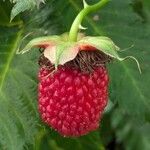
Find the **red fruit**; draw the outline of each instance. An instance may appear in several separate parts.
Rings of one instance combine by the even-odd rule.
[[[102,114],[107,103],[108,95],[108,75],[105,67],[103,66],[96,67],[90,74],[81,72],[78,68],[72,68],[65,66],[59,66],[56,72],[52,70],[42,67],[39,72],[39,110],[42,120],[48,124],[51,127],[58,131],[61,135],[65,136],[74,137],[84,135],[91,131],[96,130],[99,126],[99,122],[102,116]]]

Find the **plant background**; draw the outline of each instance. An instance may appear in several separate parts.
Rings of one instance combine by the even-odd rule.
[[[33,32],[33,34],[24,40],[22,46],[31,38],[41,35],[54,34],[60,34],[69,30],[70,26],[76,15],[82,7],[82,0],[47,0],[44,5],[42,0],[15,0],[13,4],[8,0],[1,0],[0,3],[0,150],[87,150],[150,150],[150,84],[150,0],[112,0],[106,7],[99,11],[90,15],[84,20],[83,25],[89,28],[85,33],[91,35],[103,35],[108,36],[113,39],[120,48],[124,49],[133,45],[135,46],[126,51],[120,52],[120,56],[133,55],[138,59],[141,65],[142,71],[142,75],[139,74],[136,64],[132,60],[127,60],[121,63],[115,61],[107,66],[110,74],[110,95],[109,103],[105,111],[101,124],[100,129],[85,136],[78,138],[64,138],[48,127],[41,123],[37,110],[37,86],[38,58],[40,54],[37,48],[23,55],[16,55],[17,46],[21,43],[23,37],[29,33]],[[99,0],[87,0],[88,3],[92,4]],[[10,23],[10,17],[13,19]]]

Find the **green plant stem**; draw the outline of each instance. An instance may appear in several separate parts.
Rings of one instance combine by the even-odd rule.
[[[102,0],[96,4],[89,6],[91,5],[87,5],[83,10],[82,9],[75,19],[71,27],[69,34],[69,40],[72,41],[77,41],[77,38],[79,27],[81,24],[83,19],[90,13],[96,11],[101,8],[107,3],[110,1],[108,0]]]

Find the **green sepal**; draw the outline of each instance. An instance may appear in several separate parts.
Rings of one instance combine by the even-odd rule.
[[[79,51],[79,49],[76,44],[75,42],[58,42],[60,43],[56,43],[58,44],[54,46],[50,46],[46,48],[44,52],[44,56],[49,59],[52,64],[54,64],[56,69],[57,69],[58,65],[64,65],[65,63],[70,61],[74,59],[77,55]]]
[[[32,40],[26,45],[24,49],[20,51],[18,49],[17,54],[22,54],[30,50],[31,48],[36,47],[41,47],[45,45],[46,45],[44,52],[44,56],[49,59],[51,63],[55,65],[55,67],[56,69],[58,65],[63,65],[67,62],[73,60],[77,55],[80,50],[82,50],[81,47],[85,45],[93,47],[97,50],[98,50],[111,57],[120,61],[122,61],[129,58],[134,60],[137,64],[138,68],[141,74],[141,71],[139,63],[136,58],[135,58],[132,56],[126,56],[125,58],[121,58],[118,53],[120,50],[121,49],[117,46],[115,44],[110,38],[102,36],[97,36],[93,37],[89,36],[83,37],[79,34],[77,42],[70,42],[68,39],[68,33],[65,33],[59,36],[57,35],[50,36],[47,36],[36,38]]]
[[[34,47],[39,47],[43,45],[59,45],[59,43],[64,42],[70,43],[67,41],[69,41],[69,37],[67,32],[65,33],[64,33],[60,35],[55,35],[47,36],[39,37],[35,38],[28,42],[28,44],[22,49],[20,48],[23,42],[26,38],[27,37],[31,34],[30,33],[24,37],[19,45],[17,50],[16,53],[17,54],[23,54],[29,51]],[[83,35],[82,34],[78,34],[78,40],[82,38]]]
[[[89,36],[81,38],[76,42],[72,42],[62,41],[57,43],[54,47],[50,46],[49,47],[45,49],[44,56],[50,60],[51,62],[51,63],[55,64],[55,67],[56,69],[59,64],[62,65],[69,61],[74,59],[80,50],[80,46],[84,45],[88,45],[94,47],[98,50],[102,51],[105,54],[113,58],[115,58],[119,60],[121,60],[117,52],[119,49],[113,42],[110,38],[104,37],[103,36],[99,37],[92,37]]]
[[[61,39],[61,37],[56,35],[52,35],[54,36],[45,36],[32,39],[21,51],[20,48],[21,43],[19,46],[16,53],[19,54],[23,54],[29,51],[34,47],[38,47],[40,45],[44,45],[57,44]]]
[[[82,38],[78,43],[82,45],[88,45],[94,47],[98,50],[102,51],[105,54],[113,58],[119,59],[119,56],[117,52],[118,50],[119,52],[120,48],[116,46],[112,40],[110,38],[102,36],[97,36],[93,37],[89,36],[85,36],[87,37]]]
[[[117,46],[115,44],[110,38],[102,36],[97,36],[93,37],[89,36],[85,36],[87,37],[82,38],[78,43],[82,45],[88,45],[93,47],[107,55],[111,57],[120,61],[122,61],[129,58],[134,60],[136,63],[138,67],[140,73],[141,73],[141,69],[138,61],[135,57],[131,56],[126,56],[125,58],[121,58],[118,53],[120,50],[121,49]]]
[[[54,35],[52,36],[45,36],[36,38],[32,40],[20,51],[20,48],[18,48],[16,53],[19,54],[23,54],[29,51],[34,47],[38,47],[40,44],[41,46],[44,45],[42,46],[52,44],[58,44],[56,43],[60,41],[60,36]]]

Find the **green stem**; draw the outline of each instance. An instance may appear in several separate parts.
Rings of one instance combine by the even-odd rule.
[[[82,21],[87,15],[88,14],[92,12],[96,11],[101,8],[108,2],[110,1],[108,0],[102,0],[100,1],[96,4],[90,6],[88,5],[82,10],[80,12],[75,19],[71,27],[69,34],[69,40],[72,41],[77,41],[77,37],[80,24],[81,26]]]

